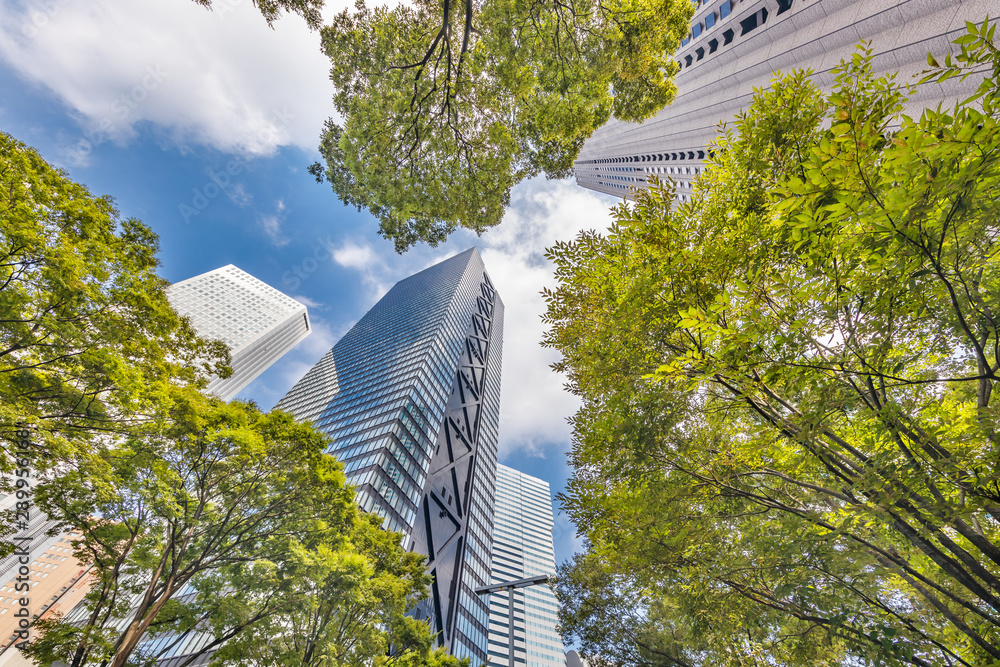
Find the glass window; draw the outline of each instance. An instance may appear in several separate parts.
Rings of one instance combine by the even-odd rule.
[[[731,12],[732,7],[731,2],[727,0],[720,6],[720,18],[724,18],[728,16]]]
[[[706,29],[708,29],[714,26],[716,22],[716,16],[713,11],[706,16],[704,21]]]
[[[697,38],[701,34],[703,29],[701,23],[697,23],[692,28],[692,37]]]

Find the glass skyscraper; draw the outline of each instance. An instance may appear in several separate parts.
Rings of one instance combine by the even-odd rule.
[[[496,471],[503,314],[503,304],[489,278],[477,249],[472,248],[399,282],[302,378],[276,406],[314,424],[334,439],[330,451],[342,461],[361,507],[384,518],[383,527],[404,533],[406,547],[426,555],[433,580],[430,599],[417,608],[417,617],[429,619],[440,640],[454,654],[480,664],[487,662],[487,600],[473,591],[488,583],[491,557],[492,507]]]
[[[233,265],[228,265],[171,285],[166,292],[168,299],[175,310],[188,318],[200,337],[226,342],[232,353],[231,367],[233,372],[229,378],[214,378],[205,390],[228,401],[311,332],[306,306]]]
[[[491,572],[493,585],[545,574],[555,575],[552,504],[549,485],[544,481],[499,464],[497,470]],[[556,630],[558,605],[555,595],[546,584],[491,593],[488,638],[488,667],[566,667],[563,640]]]

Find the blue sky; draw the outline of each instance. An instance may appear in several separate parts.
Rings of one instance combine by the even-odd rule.
[[[304,169],[320,157],[315,149],[323,121],[332,114],[329,63],[319,50],[319,38],[296,17],[282,18],[271,31],[248,0],[217,0],[212,13],[187,0],[0,0],[0,129],[31,145],[94,193],[115,196],[123,217],[139,217],[161,236],[161,274],[173,282],[231,263],[307,304],[315,332],[240,394],[269,409],[395,281],[476,244],[506,305],[500,462],[548,481],[555,493],[562,489],[569,474],[565,456],[570,434],[566,419],[576,408],[576,400],[561,389],[563,380],[547,368],[555,353],[541,348],[541,288],[552,283],[551,268],[543,256],[545,246],[583,230],[607,228],[611,198],[579,188],[573,182],[536,180],[517,186],[503,224],[479,238],[465,231],[437,248],[420,246],[400,257],[381,236],[371,215],[343,206],[326,185],[318,185]],[[579,543],[565,517],[556,516],[556,561],[565,560]]]

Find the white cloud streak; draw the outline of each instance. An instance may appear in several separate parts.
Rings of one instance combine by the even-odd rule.
[[[369,268],[375,260],[375,253],[371,246],[367,244],[361,244],[351,241],[346,241],[340,246],[332,250],[332,257],[337,264],[343,267],[359,270],[363,270]]]
[[[365,241],[347,240],[341,244],[330,249],[331,256],[336,264],[342,267],[357,271],[363,283],[368,289],[372,305],[386,293],[392,286],[396,279],[390,275],[392,260],[388,257],[376,251],[372,245]]]
[[[263,231],[270,241],[272,245],[279,248],[288,244],[289,240],[283,233],[282,229],[285,206],[283,200],[277,200],[275,206],[276,213],[267,215],[258,215],[258,221]]]

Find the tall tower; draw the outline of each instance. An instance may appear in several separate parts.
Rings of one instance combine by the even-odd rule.
[[[171,285],[167,290],[168,300],[177,312],[188,317],[198,334],[204,338],[224,341],[232,351],[232,375],[226,379],[214,378],[206,390],[224,400],[229,400],[309,334],[310,327],[306,306],[231,264]]]
[[[549,485],[544,481],[499,464],[497,470],[491,574],[493,584],[515,581],[537,575],[556,573],[554,556],[552,503]],[[564,667],[566,663],[564,644],[556,629],[558,604],[553,592],[545,584],[491,593],[489,623],[489,667]]]
[[[677,99],[651,119],[639,124],[610,121],[586,142],[574,166],[578,185],[624,198],[631,188],[644,188],[650,175],[676,180],[679,200],[690,198],[692,181],[701,171],[708,145],[718,136],[718,123],[731,122],[739,111],[750,106],[755,88],[767,88],[775,71],[812,70],[814,83],[827,92],[834,83],[833,67],[850,58],[861,40],[870,40],[876,74],[899,72],[898,82],[905,83],[927,68],[927,54],[932,51],[941,63],[945,53],[956,48],[949,43],[966,32],[965,22],[981,23],[988,14],[997,15],[996,0],[695,0],[697,8],[691,22],[691,31],[675,55],[681,69],[676,77]],[[923,108],[943,102],[947,107],[969,95],[983,79],[975,77],[962,81],[957,77],[941,84],[921,86],[908,105],[907,112],[916,118]]]
[[[275,406],[315,425],[334,439],[330,452],[344,463],[349,482],[356,486],[359,506],[384,518],[383,527],[403,533],[406,547],[426,555],[433,580],[430,599],[417,610],[418,618],[428,618],[451,653],[480,665],[487,661],[487,602],[473,591],[489,582],[494,486],[496,471],[503,314],[503,303],[490,281],[477,249],[472,248],[397,283]]]
[[[14,551],[0,559],[0,656],[0,665],[7,659],[6,650],[14,651],[13,646],[24,640],[27,634],[21,624],[22,619],[32,623],[38,618],[49,618],[54,614],[67,612],[83,599],[90,587],[89,567],[75,558],[73,544],[76,533],[49,533],[59,524],[38,511],[33,509],[22,525],[20,521],[11,521],[17,532],[5,538],[14,544]],[[0,491],[0,512],[8,512],[11,517],[23,518],[26,513],[14,511],[20,497],[13,493],[5,495]],[[37,635],[32,629],[31,636]]]

